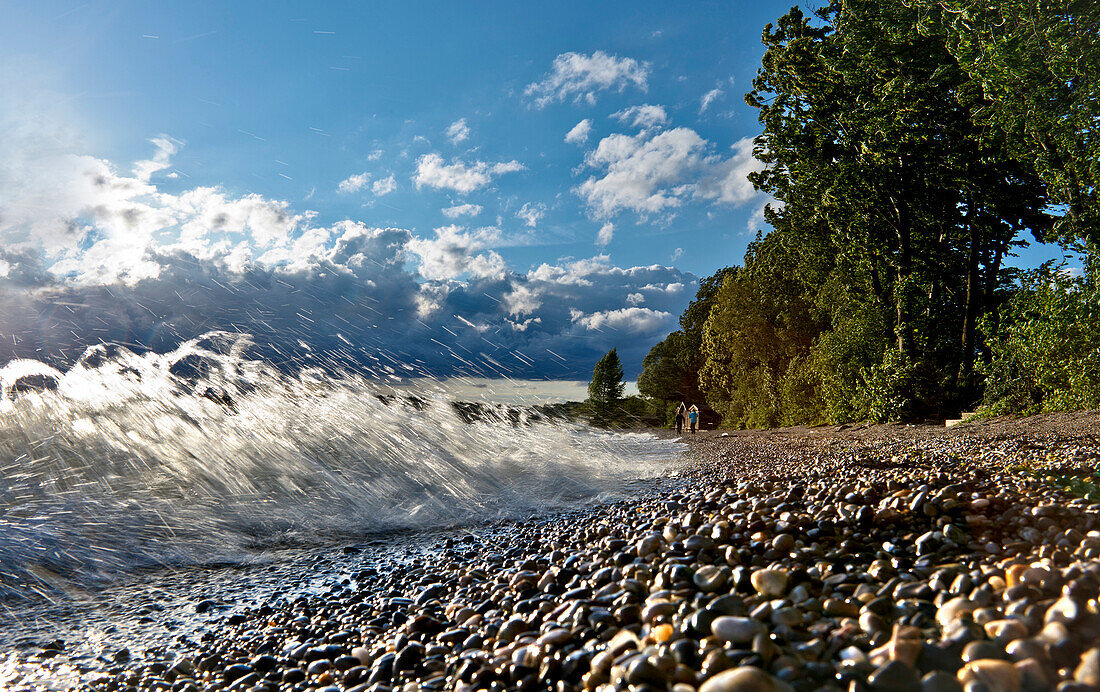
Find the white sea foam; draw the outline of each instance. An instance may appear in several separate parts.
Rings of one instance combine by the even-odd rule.
[[[412,389],[390,373],[334,376],[315,369],[289,375],[247,355],[248,337],[219,331],[184,344],[170,353],[137,355],[118,345],[92,347],[65,373],[32,360],[12,361],[0,371],[0,587],[11,593],[49,592],[73,583],[85,585],[143,566],[229,559],[274,546],[318,542],[390,529],[444,527],[564,506],[621,491],[625,482],[664,473],[678,446],[646,435],[606,433],[540,418],[532,412],[493,408],[485,419],[466,424],[442,389],[420,380]]]

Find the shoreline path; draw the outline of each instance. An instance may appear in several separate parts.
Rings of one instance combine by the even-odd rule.
[[[964,424],[950,429],[906,426],[826,427],[728,433],[703,431],[691,445],[690,460],[670,490],[597,508],[508,525],[447,540],[436,561],[365,569],[322,593],[279,599],[227,617],[190,654],[170,659],[121,662],[88,684],[94,690],[356,690],[632,690],[803,692],[826,689],[997,692],[1100,690],[1100,500],[1079,496],[1100,462],[1100,428],[1096,412]]]

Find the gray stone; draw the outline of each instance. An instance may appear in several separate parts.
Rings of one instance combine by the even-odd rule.
[[[955,675],[942,670],[936,670],[925,675],[920,681],[921,692],[962,692],[963,688]]]
[[[732,643],[750,643],[756,635],[764,631],[763,625],[759,622],[750,618],[733,616],[722,616],[714,620],[711,626],[712,632],[719,640]]]
[[[868,681],[873,690],[884,692],[914,692],[920,689],[921,684],[916,672],[907,665],[899,660],[892,660],[885,663],[878,668],[869,676]]]

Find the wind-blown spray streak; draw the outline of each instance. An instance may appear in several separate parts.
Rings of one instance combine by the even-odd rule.
[[[11,361],[0,372],[0,587],[9,595],[95,582],[136,567],[238,558],[252,550],[391,529],[453,525],[557,506],[619,489],[625,480],[656,473],[675,448],[645,435],[614,435],[529,417],[514,426],[503,416],[466,425],[440,387],[403,390],[396,377],[332,376],[315,369],[288,375],[246,355],[249,337],[216,331],[166,353],[137,355],[118,345],[95,345],[64,374],[34,360]]]

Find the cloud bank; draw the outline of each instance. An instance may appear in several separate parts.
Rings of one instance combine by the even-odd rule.
[[[0,170],[0,326],[0,363],[14,357],[32,357],[60,366],[71,363],[89,346],[106,340],[161,351],[214,328],[254,333],[261,353],[285,368],[322,362],[375,371],[414,374],[587,378],[595,359],[617,345],[632,376],[649,347],[669,331],[692,292],[696,277],[667,266],[616,268],[605,255],[545,263],[525,273],[510,269],[496,249],[504,240],[498,227],[441,226],[424,237],[402,228],[379,228],[353,219],[318,225],[316,213],[255,194],[234,195],[218,187],[198,187],[170,193],[158,185],[183,143],[159,137],[152,141],[153,155],[124,174],[110,162],[90,156],[39,151],[33,156],[6,156]],[[494,176],[523,169],[520,163],[445,162],[435,154],[420,158],[415,183],[460,192],[488,185]],[[383,194],[393,177],[373,181],[363,175],[349,177],[347,186]],[[544,208],[532,203],[520,217],[536,225]],[[478,214],[477,205],[454,205],[454,217]]]

